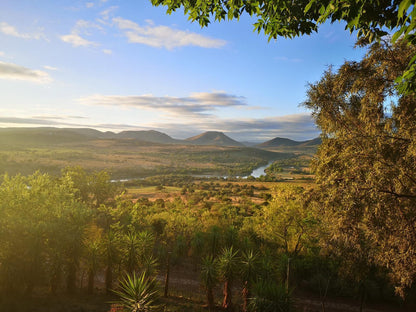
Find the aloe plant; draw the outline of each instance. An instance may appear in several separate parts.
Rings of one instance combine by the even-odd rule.
[[[201,269],[201,280],[204,287],[206,291],[207,298],[207,302],[209,311],[215,311],[215,304],[214,300],[213,289],[218,282],[218,276],[217,263],[213,257],[210,255],[203,258]]]
[[[136,275],[136,273],[128,274],[120,282],[118,290],[114,290],[114,293],[119,296],[119,300],[116,303],[121,306],[124,310],[130,312],[158,311],[162,308],[158,304],[159,297],[160,297],[156,282],[154,278],[149,278],[147,274],[144,272],[140,275]]]

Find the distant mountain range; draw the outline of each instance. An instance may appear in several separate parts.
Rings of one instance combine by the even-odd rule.
[[[84,128],[63,128],[42,127],[38,128],[0,128],[0,145],[20,144],[24,145],[49,144],[57,143],[86,142],[90,140],[105,139],[124,139],[157,144],[173,144],[196,145],[231,146],[241,147],[247,145],[232,139],[223,133],[215,131],[210,131],[182,140],[175,139],[164,133],[152,130],[146,131],[123,131],[119,133],[109,132],[111,131],[103,132],[94,129]],[[255,145],[254,147],[264,149],[307,149],[316,148],[321,142],[320,138],[300,142],[285,138],[276,137],[276,138],[260,144]]]

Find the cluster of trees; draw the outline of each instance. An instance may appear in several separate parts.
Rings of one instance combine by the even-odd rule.
[[[301,285],[312,290],[321,290],[323,303],[327,294],[355,296],[362,294],[377,299],[393,293],[384,271],[361,254],[359,270],[355,265],[357,254],[331,240],[331,220],[325,219],[307,191],[300,187],[282,186],[274,190],[273,195],[265,204],[256,205],[248,201],[233,204],[226,200],[207,205],[209,198],[202,198],[197,204],[191,200],[193,193],[170,201],[140,199],[136,201],[123,197],[122,190],[111,183],[106,172],[87,174],[82,168],[67,168],[59,178],[37,173],[30,176],[3,177],[0,189],[0,294],[27,293],[48,288],[53,293],[65,291],[76,292],[81,288],[90,293],[94,291],[98,275],[105,280],[105,290],[117,289],[118,279],[122,288],[141,281],[150,287],[155,276],[165,271],[168,254],[171,264],[195,270],[207,294],[207,302],[212,310],[219,297],[214,290],[223,285],[223,307],[231,311],[236,304],[232,286],[239,289],[243,296],[236,297],[245,311],[274,311],[278,309],[289,312],[291,305],[290,288]],[[200,183],[200,190],[212,187],[210,183]]]
[[[235,1],[213,0],[206,1],[170,0],[152,0],[153,5],[166,5],[168,14],[182,7],[192,21],[196,21],[202,26],[207,26],[211,20],[238,19],[244,12],[256,18],[254,26],[257,31],[262,31],[271,38],[281,36],[290,38],[315,32],[323,22],[345,21],[345,28],[351,32],[356,31],[360,44],[372,44],[367,55],[361,62],[347,62],[336,71],[330,68],[318,82],[309,86],[308,98],[304,105],[311,109],[317,125],[322,131],[322,142],[314,166],[319,186],[313,199],[320,204],[328,218],[332,220],[331,241],[363,259],[367,259],[388,269],[400,295],[404,296],[406,288],[411,287],[416,277],[416,230],[416,192],[415,165],[416,101],[415,97],[416,83],[416,45],[415,22],[416,8],[413,1],[406,0],[388,1],[381,0],[367,1],[306,0],[302,1],[279,0],[265,1]]]

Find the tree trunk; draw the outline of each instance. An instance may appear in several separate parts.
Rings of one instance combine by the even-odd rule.
[[[50,291],[52,295],[55,295],[58,288],[59,280],[59,273],[55,272],[54,272],[51,277],[50,282]]]
[[[211,287],[207,289],[207,298],[208,308],[210,312],[215,311],[215,306],[213,293],[213,289]]]
[[[94,275],[95,275],[93,270],[89,270],[88,273],[88,279],[87,290],[87,294],[93,294],[94,284]]]
[[[166,271],[165,279],[164,292],[164,297],[167,298],[168,296],[169,281],[170,273],[170,253],[169,251],[167,257],[167,261],[166,266],[167,264]]]
[[[361,286],[361,290],[360,307],[360,312],[362,312],[364,308],[365,299],[366,295],[366,289],[364,283],[362,283]]]
[[[106,269],[105,276],[105,282],[106,294],[110,294],[112,289],[112,285],[113,275],[112,268],[109,264]]]
[[[224,286],[223,292],[224,296],[223,303],[222,307],[227,311],[233,311],[232,300],[232,292],[231,281],[225,281]]]
[[[250,296],[248,285],[248,281],[246,281],[245,280],[244,285],[242,292],[243,302],[242,310],[243,312],[247,312],[248,305],[248,301]]]
[[[68,265],[67,282],[67,289],[68,293],[72,294],[75,292],[76,288],[76,265],[74,262],[70,262]]]

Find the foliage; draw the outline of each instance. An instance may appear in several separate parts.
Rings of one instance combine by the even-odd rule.
[[[218,276],[217,263],[214,258],[214,257],[209,255],[203,258],[201,268],[201,281],[207,293],[207,301],[210,311],[214,310],[214,304],[213,289],[218,282]]]
[[[229,311],[233,311],[232,294],[232,285],[235,278],[238,272],[239,259],[238,256],[238,250],[234,250],[232,246],[223,249],[218,259],[218,270],[220,277],[224,282],[224,286],[223,291],[224,297],[222,306],[225,310]]]
[[[249,311],[258,312],[288,312],[293,311],[293,304],[291,294],[287,292],[284,286],[275,282],[267,281],[258,281],[254,286],[254,290],[255,296],[250,300],[249,307]]]
[[[362,62],[346,62],[336,73],[330,68],[318,82],[309,86],[308,99],[304,105],[311,110],[317,124],[322,131],[322,144],[313,165],[319,186],[314,195],[323,211],[333,243],[364,258],[369,258],[376,264],[384,266],[389,269],[401,295],[406,287],[411,286],[416,277],[416,216],[416,181],[414,175],[416,171],[416,100],[414,95],[398,95],[395,81],[404,71],[410,59],[416,52],[416,47],[408,45],[404,42],[399,42],[392,46],[386,43],[374,43]],[[391,100],[391,107],[387,106]]]
[[[114,293],[119,296],[119,300],[117,303],[121,305],[125,310],[130,312],[153,311],[159,311],[161,308],[158,303],[159,297],[159,291],[158,291],[155,279],[149,278],[145,272],[140,275],[136,275],[136,273],[131,274],[127,274],[125,278],[120,282],[118,290],[114,290]]]
[[[346,23],[345,29],[351,32],[357,31],[357,36],[367,42],[381,39],[389,31],[394,32],[393,41],[402,36],[405,41],[412,44],[416,44],[416,35],[414,31],[416,23],[413,19],[416,14],[416,10],[413,1],[407,0],[397,0],[347,1],[327,0],[323,1],[311,0],[294,1],[290,0],[231,1],[221,0],[198,1],[182,0],[151,0],[153,5],[166,5],[169,14],[183,6],[185,14],[189,14],[189,19],[197,22],[202,26],[207,26],[211,20],[239,19],[242,14],[246,13],[257,18],[254,27],[257,32],[263,31],[271,39],[281,36],[290,38],[319,31],[318,26],[326,21],[342,21]],[[402,83],[401,91],[414,92],[416,84],[416,54],[413,54],[414,58],[408,63],[406,73],[397,79]]]
[[[257,212],[253,218],[248,221],[246,226],[254,226],[254,231],[269,242],[276,244],[286,255],[297,256],[302,250],[310,247],[316,239],[315,235],[317,227],[317,221],[313,214],[313,210],[303,202],[304,194],[303,188],[296,186],[281,186],[275,188],[274,195],[269,205],[263,207]]]
[[[89,213],[85,206],[75,200],[74,189],[66,179],[62,184],[58,183],[54,179],[47,175],[36,173],[27,177],[18,176],[12,177],[4,176],[0,189],[0,288],[11,290],[21,290],[26,288],[26,292],[31,292],[36,285],[46,280],[51,282],[51,288],[55,288],[62,273],[62,266],[66,265],[75,270],[82,251],[82,238],[86,224],[89,219]]]

